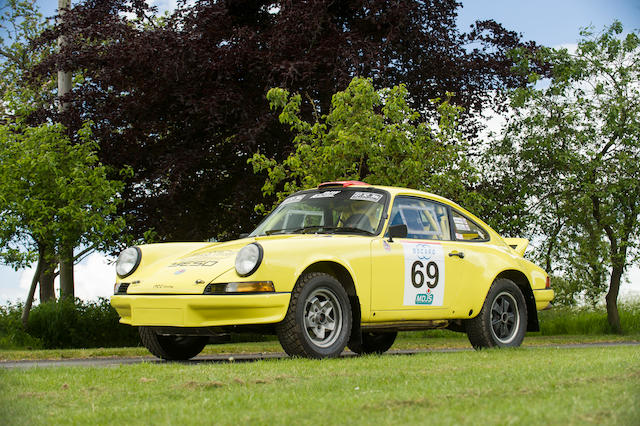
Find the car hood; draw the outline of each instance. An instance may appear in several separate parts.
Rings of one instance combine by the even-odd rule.
[[[221,243],[168,243],[138,246],[142,253],[142,262],[134,274],[119,281],[130,283],[127,294],[202,294],[205,286],[217,277],[233,268],[237,252],[251,241],[245,239]]]
[[[266,248],[273,243],[278,245],[282,249],[282,240],[288,240],[285,250],[294,250],[291,245],[296,243],[307,246],[319,238],[337,240],[364,238],[362,236],[346,235],[309,234],[301,235],[286,234],[281,235],[253,237],[221,243],[164,243],[138,246],[142,253],[141,263],[136,271],[130,276],[117,281],[129,283],[127,294],[202,294],[207,284],[211,283],[223,274],[234,268],[236,255],[246,245],[256,241],[262,244]]]

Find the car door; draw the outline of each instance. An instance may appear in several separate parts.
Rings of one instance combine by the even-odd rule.
[[[459,290],[457,295],[450,305],[452,311],[456,312],[455,317],[460,318],[468,317],[473,315],[472,306],[477,305],[477,301],[482,299],[485,295],[493,275],[492,271],[495,266],[501,263],[504,253],[499,252],[495,245],[489,243],[490,235],[485,229],[468,216],[454,208],[451,208],[451,226],[453,231],[452,240],[449,244],[450,252],[458,253],[455,259],[456,265],[451,267],[456,271],[450,277]]]
[[[450,224],[451,219],[449,207],[444,204],[426,198],[411,196],[397,196],[394,201],[388,226],[403,224],[407,226],[407,238],[395,238],[390,242],[388,237],[373,239],[371,248],[372,259],[371,321],[387,321],[439,319],[451,317],[460,288],[461,281],[456,278],[459,273],[460,267],[464,268],[464,254],[460,255],[458,242],[453,241],[454,236]]]

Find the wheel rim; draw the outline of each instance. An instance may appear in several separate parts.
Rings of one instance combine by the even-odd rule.
[[[507,344],[514,340],[519,330],[520,320],[518,306],[514,296],[507,292],[501,292],[493,301],[491,309],[491,331],[494,338],[499,342],[503,344]]]
[[[305,302],[304,315],[304,328],[306,335],[311,342],[318,347],[325,348],[334,344],[340,335],[342,328],[342,324],[343,312],[337,296],[334,292],[326,288],[319,288],[312,292],[307,298]]]

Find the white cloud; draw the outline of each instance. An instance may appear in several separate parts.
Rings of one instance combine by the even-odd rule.
[[[116,278],[115,267],[112,263],[112,259],[100,253],[93,253],[76,266],[74,270],[75,286],[75,296],[85,300],[92,300],[101,297],[110,297],[113,293],[113,287]]]
[[[578,45],[579,44],[573,43],[563,43],[565,44],[561,44],[553,46],[554,49],[559,49],[566,48],[569,54],[573,54],[576,52]]]

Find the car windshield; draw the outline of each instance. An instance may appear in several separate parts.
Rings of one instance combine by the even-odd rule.
[[[357,189],[332,188],[295,194],[285,199],[249,236],[301,233],[331,233],[369,235],[375,235],[379,232],[387,197],[385,192],[378,190],[357,188]]]

